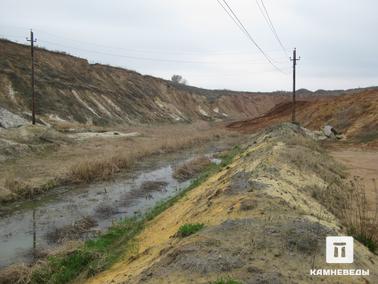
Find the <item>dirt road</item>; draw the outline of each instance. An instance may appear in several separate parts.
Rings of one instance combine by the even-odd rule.
[[[368,201],[370,209],[373,210],[376,208],[378,199],[376,196],[376,187],[378,187],[378,151],[370,150],[362,150],[355,148],[346,148],[348,149],[335,150],[331,150],[330,153],[333,157],[347,167],[348,170],[352,176],[359,176],[363,178]]]

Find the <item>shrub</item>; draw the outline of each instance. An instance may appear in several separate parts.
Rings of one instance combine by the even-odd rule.
[[[192,224],[185,224],[180,227],[178,231],[177,235],[181,237],[186,237],[195,233],[202,229],[204,226],[204,224],[202,223],[196,223]]]
[[[56,228],[49,232],[46,236],[48,241],[54,243],[63,243],[69,240],[79,239],[81,235],[87,232],[88,230],[97,225],[97,224],[96,220],[91,217],[87,216],[80,219],[74,223],[58,228]]]
[[[356,176],[348,182],[338,183],[340,181],[332,182],[324,188],[316,187],[309,189],[312,197],[317,200],[331,212],[341,220],[346,227],[349,234],[362,243],[373,252],[376,253],[378,248],[378,210],[377,206],[375,214],[369,212],[368,204],[363,183],[362,178]],[[378,191],[375,186],[377,201],[378,199]]]
[[[181,84],[186,85],[187,83],[186,79],[185,79],[180,75],[174,75],[171,77],[171,81],[176,84]]]
[[[369,211],[368,204],[366,196],[365,189],[362,178],[355,176],[350,182],[350,188],[348,192],[348,206],[346,214],[344,219],[347,225],[349,234],[356,238],[358,240],[365,245],[368,249],[374,253],[378,253],[378,203],[376,202],[375,214],[370,212]],[[375,179],[373,179],[375,190],[376,200],[378,200],[378,191],[376,186]]]
[[[173,177],[180,181],[184,181],[189,179],[197,175],[207,167],[211,164],[211,163],[210,159],[204,156],[203,156],[196,159],[191,160],[183,164],[176,168],[173,174]]]

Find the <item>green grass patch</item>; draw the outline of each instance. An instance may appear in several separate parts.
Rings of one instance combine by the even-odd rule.
[[[48,258],[47,263],[34,271],[32,275],[32,283],[66,283],[74,279],[78,276],[88,277],[96,274],[106,269],[126,251],[133,249],[133,238],[143,229],[144,225],[143,220],[133,219],[126,219],[109,228],[104,234],[95,239],[87,241],[82,247],[73,252],[66,255],[52,256]]]
[[[228,153],[222,156],[222,161],[219,166],[222,168],[226,166],[231,163],[234,158],[237,154],[241,153],[242,151],[241,147],[239,145],[235,145],[232,149],[228,151]]]
[[[360,242],[365,246],[372,252],[376,254],[378,254],[378,243],[375,238],[374,235],[375,234],[369,234],[365,232],[358,232],[360,231],[354,228],[352,228],[348,230],[348,234],[353,237]]]
[[[177,233],[178,236],[182,237],[186,237],[191,235],[197,232],[203,228],[204,226],[204,224],[202,223],[197,223],[193,224],[185,224],[181,226],[180,227]]]
[[[152,220],[158,215],[181,199],[189,191],[198,186],[209,178],[209,177],[229,164],[237,154],[241,152],[240,147],[236,146],[224,157],[221,165],[211,164],[185,189],[178,194],[164,201],[159,203],[141,217],[124,219],[111,227],[104,233],[95,239],[86,241],[84,245],[72,252],[63,255],[49,256],[47,261],[34,269],[31,278],[31,283],[68,283],[78,278],[83,279],[94,275],[105,270],[122,257],[133,251],[137,248],[136,237],[143,229],[148,221]],[[202,228],[204,224],[187,224],[183,226],[183,234],[191,234]],[[223,282],[226,283],[240,283],[238,282]]]

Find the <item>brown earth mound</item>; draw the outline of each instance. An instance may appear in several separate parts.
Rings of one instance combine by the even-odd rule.
[[[372,89],[355,94],[351,94],[338,96],[324,100],[302,101],[297,101],[297,121],[305,127],[314,130],[319,130],[325,125],[331,125],[338,131],[345,134],[347,137],[352,138],[358,142],[377,144],[378,134],[378,89]],[[291,120],[292,103],[288,102],[284,102],[277,105],[264,115],[257,118],[234,122],[228,125],[228,128],[237,130],[246,133],[252,133],[269,125]]]
[[[89,280],[90,283],[221,283],[220,279],[232,278],[237,283],[377,283],[377,257],[358,241],[354,241],[355,263],[346,265],[330,265],[325,262],[325,237],[331,235],[342,235],[346,233],[342,211],[345,198],[345,174],[342,168],[329,157],[318,144],[309,137],[304,130],[294,125],[286,124],[266,131],[252,138],[249,146],[229,165],[209,178],[206,182],[191,191],[183,198],[148,223],[137,239],[137,249],[108,270]],[[370,276],[332,277],[310,275],[310,269],[322,269],[346,269],[357,268],[370,270]],[[181,226],[190,223],[204,224],[204,228],[185,238],[175,237]]]

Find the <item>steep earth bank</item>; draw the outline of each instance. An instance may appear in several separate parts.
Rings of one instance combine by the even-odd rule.
[[[225,91],[213,91],[177,84],[158,78],[142,75],[134,71],[98,64],[89,64],[87,60],[61,53],[53,52],[38,48],[35,51],[36,73],[37,111],[42,122],[56,124],[75,122],[100,125],[106,124],[125,123],[178,122],[176,121],[188,122],[198,120],[223,120],[238,119],[260,115],[268,110],[278,103],[288,99],[287,93],[279,92],[269,94]],[[27,119],[30,115],[31,97],[30,75],[31,69],[29,47],[4,40],[0,40],[0,107]],[[4,111],[0,111],[0,118]]]

